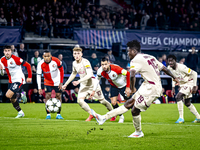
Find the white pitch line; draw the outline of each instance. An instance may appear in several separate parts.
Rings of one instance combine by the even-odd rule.
[[[0,117],[0,118],[5,119],[25,119],[29,120],[27,119],[32,120],[45,120],[47,119],[32,118],[20,118],[6,117]],[[169,124],[165,123],[167,124],[163,123],[154,123],[148,122],[150,123],[141,123],[144,125],[179,125],[180,127],[180,124]],[[85,122],[86,124],[86,121],[80,120],[64,120],[62,121],[73,122]],[[190,124],[192,125],[188,124],[181,124],[181,126],[199,126],[200,124],[200,123],[198,124]],[[105,122],[107,123],[116,124],[120,124],[117,122]],[[129,122],[125,122],[121,124],[132,124],[130,125],[134,124]],[[53,121],[61,121],[63,120],[51,119]],[[95,121],[89,121],[92,122],[97,122]]]

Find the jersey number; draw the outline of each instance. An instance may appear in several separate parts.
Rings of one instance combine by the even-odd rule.
[[[151,59],[147,61],[149,65],[151,65],[154,69],[157,75],[159,76],[160,74],[157,70],[158,67],[157,66],[155,63],[155,59]]]

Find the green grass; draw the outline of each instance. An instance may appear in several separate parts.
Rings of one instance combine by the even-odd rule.
[[[78,104],[63,104],[61,113],[65,120],[55,120],[56,114],[52,114],[52,120],[45,120],[46,114],[44,107],[44,104],[21,104],[21,107],[25,113],[26,117],[19,119],[14,118],[17,114],[16,110],[12,107],[12,104],[0,104],[0,149],[2,150],[6,149],[19,150],[29,149],[42,150],[50,150],[55,149],[62,150],[81,149],[85,150],[92,149],[90,150],[109,149],[124,150],[156,149],[160,150],[163,149],[168,150],[177,149],[200,149],[200,145],[199,141],[200,137],[200,123],[196,124],[190,123],[196,118],[186,107],[184,108],[185,124],[177,124],[173,123],[178,119],[178,113],[176,104],[170,104],[152,105],[146,112],[142,112],[142,129],[144,133],[144,138],[137,139],[127,138],[134,130],[132,122],[132,117],[130,111],[124,114],[125,118],[125,124],[117,124],[119,118],[118,116],[116,122],[107,121],[104,125],[100,126],[96,124],[95,120],[88,122],[83,121],[88,117],[88,114],[82,110]],[[89,104],[97,113],[104,114],[107,112],[106,108],[100,104]],[[198,111],[200,111],[200,104],[195,104]]]

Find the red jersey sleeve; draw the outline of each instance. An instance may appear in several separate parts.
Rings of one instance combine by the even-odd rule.
[[[111,64],[110,67],[111,65],[111,70],[115,72],[119,75],[120,74],[122,74],[123,67],[122,69],[120,66]]]
[[[17,65],[21,65],[23,63],[23,59],[14,55],[10,56],[13,58]]]

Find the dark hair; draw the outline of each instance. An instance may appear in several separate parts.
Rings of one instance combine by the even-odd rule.
[[[167,60],[170,58],[174,59],[176,62],[176,58],[177,59],[175,55],[170,54],[170,55],[167,56]]]
[[[46,53],[52,53],[48,50],[44,50],[43,54]]]
[[[3,49],[3,50],[6,49],[11,49],[11,45],[5,45]]]
[[[106,57],[103,57],[101,60],[102,62],[109,61]]]
[[[134,41],[130,41],[127,43],[127,47],[132,48],[130,49],[135,49],[136,51],[141,52],[141,47],[140,42],[136,41],[138,40],[132,40]]]

